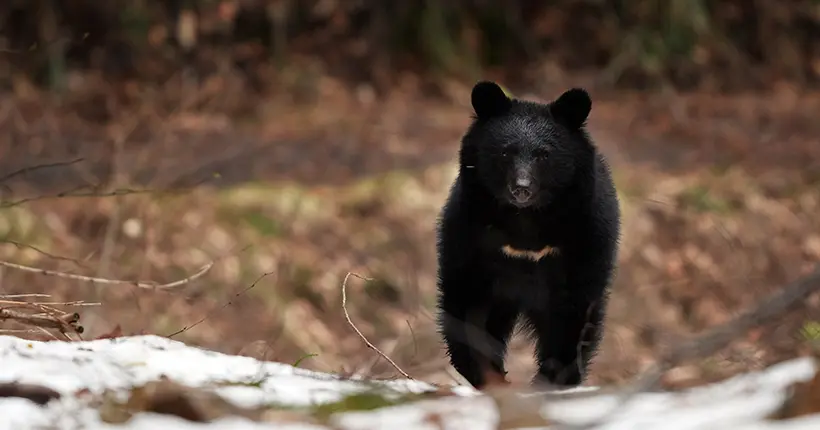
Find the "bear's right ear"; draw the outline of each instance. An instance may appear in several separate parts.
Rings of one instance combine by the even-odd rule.
[[[477,118],[484,119],[503,113],[509,109],[512,105],[512,101],[496,83],[488,81],[480,81],[473,87],[471,95],[471,102]]]
[[[592,101],[586,90],[579,88],[572,88],[565,92],[550,104],[550,111],[553,116],[571,129],[576,130],[582,127],[590,114]]]

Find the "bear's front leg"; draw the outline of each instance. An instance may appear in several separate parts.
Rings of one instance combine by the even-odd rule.
[[[439,310],[438,321],[451,364],[475,388],[480,389],[489,384],[506,384],[504,361],[508,342],[513,330],[518,314],[517,307],[493,299],[491,295],[491,277],[479,270],[462,270],[452,274],[445,265],[439,285]]]
[[[444,282],[439,301],[439,323],[451,364],[474,388],[481,389],[487,385],[506,383],[504,361],[507,345],[518,314],[511,307],[495,304],[486,296],[477,294],[465,295],[454,293],[453,285]]]
[[[468,298],[453,291],[456,286],[448,282],[441,282],[442,290],[439,295],[438,314],[438,325],[445,344],[447,354],[453,367],[460,374],[474,387],[481,387],[484,383],[484,371],[481,366],[482,356],[471,340],[475,338],[474,332],[480,330],[481,326],[476,326],[475,318],[480,304],[472,302]]]
[[[589,297],[571,293],[553,296],[551,303],[546,309],[527,312],[527,318],[536,338],[536,354],[538,373],[533,381],[534,384],[543,383],[558,386],[572,387],[580,385],[585,378],[590,359],[597,348],[602,330],[605,303],[601,301],[604,297]]]
[[[566,282],[561,285],[551,286],[549,303],[543,311],[530,312],[527,317],[538,339],[536,348],[539,371],[533,383],[545,382],[549,384],[573,387],[581,384],[585,379],[590,362],[597,350],[601,340],[610,287],[615,270],[617,242],[608,231],[597,230],[587,230],[587,237],[579,237],[572,247],[567,247],[563,260]]]

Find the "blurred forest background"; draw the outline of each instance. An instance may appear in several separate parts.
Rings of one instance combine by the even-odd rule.
[[[367,347],[345,320],[340,285],[348,270],[374,279],[349,281],[347,310],[361,332],[413,377],[448,383],[447,364],[434,326],[435,280],[434,232],[436,216],[454,174],[459,137],[470,120],[469,89],[477,79],[497,79],[519,97],[549,100],[571,86],[585,86],[594,97],[590,131],[613,164],[624,211],[623,249],[605,339],[589,383],[617,383],[636,374],[681,337],[713,327],[815,266],[820,258],[820,121],[820,0],[577,0],[492,2],[484,0],[6,0],[0,8],[0,261],[102,278],[172,282],[217,259],[207,274],[175,289],[154,291],[123,285],[95,284],[0,267],[0,294],[49,293],[54,300],[100,301],[103,306],[80,308],[86,339],[120,328],[123,334],[153,333],[226,352],[294,363],[313,369],[389,377],[397,373]],[[682,386],[719,378],[810,352],[820,337],[820,299],[813,297],[800,309],[768,326],[743,335],[719,355],[669,371],[666,386]],[[516,340],[509,368],[513,380],[527,380],[532,371],[529,346]],[[0,329],[28,337],[43,337],[5,321]]]

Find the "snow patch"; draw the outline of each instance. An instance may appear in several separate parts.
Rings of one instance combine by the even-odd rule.
[[[16,397],[0,398],[0,429],[67,428],[112,429],[190,429],[213,428],[236,430],[271,428],[290,430],[328,429],[322,424],[257,422],[238,416],[219,419],[206,424],[189,421],[172,415],[141,412],[123,424],[111,424],[101,421],[98,410],[87,400],[111,391],[122,394],[124,401],[132,388],[165,378],[186,386],[207,388],[239,407],[250,408],[272,405],[292,407],[308,407],[338,401],[349,395],[370,390],[375,386],[387,387],[395,394],[432,392],[437,388],[421,381],[403,380],[383,381],[345,380],[329,374],[301,369],[281,363],[259,361],[250,357],[228,355],[189,346],[180,342],[157,336],[140,336],[79,342],[38,342],[0,335],[0,383],[14,382],[41,385],[57,391],[62,396],[41,406],[27,399]],[[596,392],[594,387],[571,390],[589,393],[586,397],[546,401],[541,412],[551,421],[610,430],[668,429],[673,430],[715,429],[738,430],[790,429],[797,430],[820,429],[820,414],[779,422],[765,419],[782,404],[791,384],[811,379],[816,371],[815,363],[807,358],[782,363],[760,372],[741,375],[721,383],[692,389],[678,393],[644,393],[633,396],[624,403],[618,395]],[[363,411],[340,412],[330,416],[328,423],[336,429],[496,429],[500,414],[493,400],[469,387],[452,387],[455,395]],[[88,392],[88,396],[77,396],[80,391]]]

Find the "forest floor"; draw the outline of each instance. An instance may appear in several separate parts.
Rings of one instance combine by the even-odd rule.
[[[125,334],[156,333],[199,346],[289,363],[303,359],[300,368],[395,377],[395,370],[370,350],[346,321],[341,304],[341,281],[350,270],[375,280],[349,282],[347,310],[361,332],[412,376],[436,383],[451,380],[434,323],[435,272],[434,233],[436,217],[453,176],[459,139],[470,118],[469,85],[450,85],[442,98],[430,98],[412,84],[378,100],[364,87],[350,89],[332,79],[321,80],[306,94],[283,91],[249,103],[226,79],[207,81],[187,109],[162,109],[148,101],[109,115],[105,97],[77,96],[58,100],[23,87],[0,102],[0,175],[43,162],[66,164],[28,171],[3,182],[3,201],[0,205],[0,259],[20,264],[106,278],[151,280],[162,283],[184,278],[212,259],[219,259],[207,275],[172,291],[153,291],[118,285],[94,285],[5,268],[0,273],[0,294],[49,293],[55,299],[101,301],[102,307],[80,309],[88,339],[120,326]],[[618,383],[642,370],[676,339],[712,327],[809,270],[820,260],[820,122],[820,95],[786,87],[771,92],[723,96],[697,94],[595,93],[589,130],[613,166],[623,206],[624,228],[619,272],[611,302],[607,331],[589,383]],[[718,379],[807,353],[820,334],[820,298],[813,297],[799,310],[771,326],[744,335],[718,356],[675,369],[664,381],[668,386],[685,386]],[[509,366],[511,379],[528,380],[532,371],[530,347],[516,339]],[[135,190],[190,187],[174,193],[142,193]],[[549,100],[572,82],[548,94],[519,94]],[[114,192],[107,199],[82,195]]]

